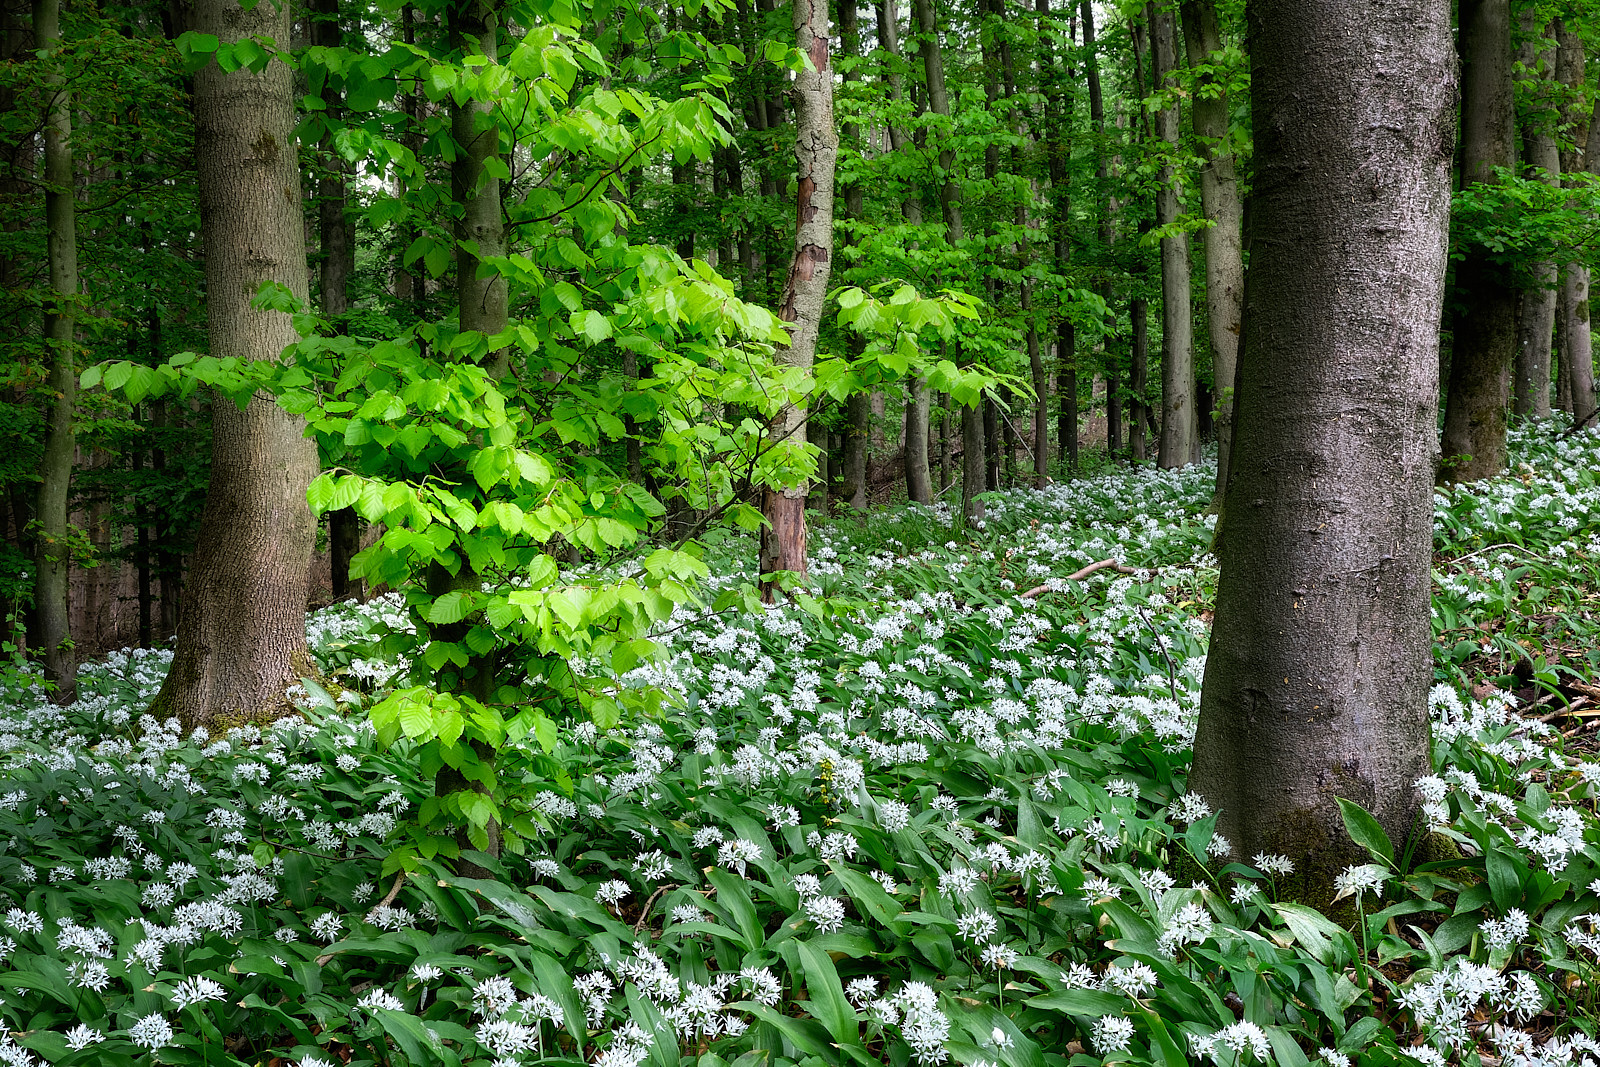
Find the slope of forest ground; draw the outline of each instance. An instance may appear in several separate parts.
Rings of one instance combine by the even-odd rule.
[[[1511,475],[1436,496],[1434,775],[1418,783],[1434,838],[1428,863],[1350,810],[1349,827],[1373,860],[1344,874],[1346,925],[1278,896],[1294,876],[1272,855],[1229,863],[1202,803],[1183,794],[1214,591],[1210,468],[1140,469],[993,496],[983,529],[960,531],[947,511],[912,508],[832,523],[815,534],[815,582],[843,611],[702,615],[687,610],[662,633],[665,654],[616,680],[662,694],[661,715],[603,731],[586,722],[562,723],[553,761],[528,759],[523,805],[547,830],[526,856],[502,856],[494,880],[463,879],[436,863],[397,879],[382,872],[401,825],[433,792],[404,741],[383,749],[364,713],[402,667],[370,657],[378,635],[409,622],[395,597],[314,613],[307,627],[325,675],[298,694],[305,718],[190,739],[142,715],[170,655],[130,651],[83,668],[79,703],[54,708],[22,666],[5,673],[0,820],[5,1062],[259,1064],[603,1063],[606,1067],[767,1067],[856,1063],[1041,1067],[1107,1063],[1237,1063],[1577,1063],[1600,1058],[1594,986],[1600,942],[1600,763],[1592,761],[1600,654],[1600,432],[1560,437],[1543,425],[1514,435]],[[735,537],[711,546],[713,585],[751,581],[752,544]],[[1136,570],[1065,577],[1109,557]]]

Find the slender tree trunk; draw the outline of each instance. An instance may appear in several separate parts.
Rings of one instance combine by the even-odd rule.
[[[1057,356],[1058,448],[1068,470],[1077,471],[1079,463],[1078,389],[1075,327],[1069,319],[1063,318],[1057,327]]]
[[[968,521],[980,521],[984,518],[985,508],[978,495],[986,490],[985,450],[984,429],[982,414],[979,406],[965,405],[961,408],[961,422],[963,457],[962,515]]]
[[[1416,777],[1429,772],[1427,693],[1432,681],[1429,616],[1438,336],[1446,263],[1455,100],[1450,5],[1444,0],[1397,0],[1378,6],[1341,0],[1250,0],[1249,15],[1256,164],[1251,224],[1254,231],[1225,538],[1219,547],[1221,577],[1188,790],[1208,799],[1233,858],[1280,852],[1298,865],[1288,894],[1326,904],[1335,874],[1367,856],[1346,837],[1336,797],[1370,810],[1399,847],[1413,831]]]
[[[1490,249],[1476,244],[1466,246],[1455,271],[1458,311],[1454,326],[1442,445],[1441,483],[1474,481],[1500,473],[1506,463],[1506,420],[1510,366],[1516,343],[1517,296],[1508,271]],[[1459,37],[1462,66],[1461,165],[1463,187],[1496,182],[1496,168],[1511,168],[1515,159],[1510,0],[1461,0]]]
[[[175,714],[187,731],[218,721],[271,720],[291,710],[284,689],[313,670],[304,639],[307,586],[315,531],[305,492],[319,465],[303,419],[284,413],[269,397],[257,396],[243,410],[225,401],[213,406],[212,476],[189,573],[184,584],[176,656],[151,712],[159,719]],[[195,147],[205,263],[210,355],[247,361],[277,359],[298,337],[289,314],[251,307],[260,285],[275,281],[304,301],[308,289],[291,71],[276,59],[259,75],[244,69],[226,73],[213,62],[194,76]],[[194,28],[229,43],[260,35],[282,42],[290,36],[289,6],[261,2],[246,10],[235,0],[197,0]]]
[[[1514,410],[1517,415],[1545,418],[1551,414],[1550,396],[1552,340],[1556,312],[1558,279],[1555,263],[1543,260],[1533,266],[1534,286],[1521,290],[1514,369],[1512,374]],[[1560,185],[1560,160],[1553,133],[1557,117],[1549,102],[1556,56],[1553,42],[1554,26],[1545,28],[1546,44],[1532,37],[1537,27],[1534,10],[1530,9],[1523,15],[1523,28],[1529,39],[1520,52],[1526,76],[1535,77],[1538,86],[1531,111],[1522,124],[1525,163],[1532,176],[1551,186]]]
[[[929,506],[933,501],[927,444],[930,415],[930,394],[925,381],[919,376],[908,379],[904,418],[904,436],[903,457],[909,501]]]
[[[1105,142],[1105,114],[1092,0],[1080,0],[1080,13],[1086,58],[1086,78],[1091,132],[1094,138],[1095,178],[1095,208],[1098,221],[1099,253],[1103,264],[1111,256],[1115,236],[1110,202],[1106,190],[1109,174],[1109,167]],[[1106,387],[1108,453],[1113,455],[1121,448],[1121,427],[1122,401],[1118,360],[1110,345],[1103,345]],[[1109,307],[1113,295],[1109,272],[1102,266],[1098,273],[1096,290]]]
[[[76,656],[70,628],[69,591],[71,556],[69,545],[69,499],[76,442],[74,420],[77,382],[75,332],[78,280],[71,99],[63,73],[50,72],[44,82],[51,91],[43,118],[45,202],[50,300],[43,315],[43,337],[49,356],[48,392],[50,396],[36,508],[35,564],[37,571],[34,593],[38,629],[36,639],[46,682],[54,688],[52,699],[64,705],[76,699]],[[35,47],[53,61],[61,43],[59,0],[35,0],[33,11]]]
[[[833,246],[834,178],[839,142],[833,115],[833,75],[829,60],[829,25],[827,0],[795,0],[793,19],[797,47],[812,60],[810,68],[796,76],[793,96],[796,110],[797,220],[794,255],[778,311],[779,317],[793,326],[789,345],[778,353],[779,360],[809,372],[814,358],[830,274]],[[805,485],[767,488],[762,508],[768,524],[762,534],[760,573],[791,572],[803,579],[807,572],[805,507]],[[806,441],[805,412],[788,407],[773,421],[773,435],[800,445]],[[762,581],[762,598],[770,603],[776,592],[776,583]]]
[[[1582,104],[1586,75],[1585,47],[1581,35],[1560,18],[1553,21],[1557,43],[1556,79],[1563,85],[1563,97],[1569,101],[1562,114],[1565,144],[1560,151],[1560,166],[1565,184],[1572,185],[1575,174],[1590,169],[1587,153],[1589,111]],[[1576,414],[1577,403],[1573,388],[1575,367],[1593,359],[1588,310],[1589,268],[1581,262],[1561,263],[1556,315],[1561,343],[1558,354],[1560,364],[1557,397],[1561,409]]]
[[[854,510],[866,510],[868,503],[868,480],[869,438],[871,422],[871,396],[867,391],[850,395],[846,407],[846,427],[844,431],[841,498]]]
[[[319,294],[322,313],[340,334],[348,332],[349,282],[355,267],[355,227],[348,203],[348,166],[335,148],[331,129],[343,119],[342,95],[330,88],[324,90],[324,102],[329,128],[321,142],[322,170],[318,190],[319,240],[322,260],[319,275]],[[360,548],[361,522],[354,508],[342,508],[328,515],[331,584],[333,599],[362,598],[362,583],[350,577],[351,561]],[[343,43],[338,0],[317,0],[312,38],[315,45],[338,49]]]
[[[1042,488],[1049,482],[1049,458],[1050,454],[1049,433],[1048,378],[1037,325],[1032,321],[1031,285],[1025,283],[1022,288],[1022,310],[1029,323],[1026,340],[1030,374],[1036,396],[1032,409],[1033,427],[1033,471],[1035,488]]]
[[[1188,237],[1184,232],[1160,239],[1162,286],[1162,413],[1158,460],[1162,468],[1180,467],[1199,460],[1199,443],[1195,393]],[[1172,88],[1178,83],[1175,15],[1147,2],[1146,11],[1152,38],[1152,81],[1158,89]],[[1177,222],[1181,213],[1180,179],[1173,165],[1160,168],[1157,193],[1157,224],[1163,227]],[[1177,153],[1181,138],[1179,110],[1175,102],[1155,112],[1155,134],[1167,151]]]
[[[1192,116],[1201,161],[1199,181],[1203,211],[1213,225],[1201,232],[1206,262],[1206,290],[1209,334],[1215,385],[1215,435],[1218,446],[1218,498],[1226,482],[1232,427],[1232,390],[1242,318],[1244,271],[1242,248],[1242,199],[1228,138],[1230,105],[1225,88],[1213,73],[1197,73],[1197,89],[1192,99]],[[1188,63],[1192,70],[1214,61],[1223,46],[1213,0],[1183,0],[1181,15]]]
[[[1146,427],[1148,418],[1146,396],[1148,387],[1147,374],[1148,352],[1148,324],[1147,301],[1143,296],[1134,296],[1130,302],[1130,358],[1129,443],[1131,460],[1137,464],[1147,461]]]
[[[1591,326],[1589,312],[1590,273],[1588,266],[1569,266],[1563,291],[1568,293],[1566,331],[1569,342],[1568,380],[1574,421],[1580,425],[1590,421],[1596,413],[1596,398]],[[1597,97],[1589,117],[1585,137],[1586,149],[1584,167],[1591,174],[1600,173],[1600,97]]]
[[[980,408],[983,420],[985,451],[985,485],[991,489],[1002,488],[1001,441],[997,402],[994,398],[985,398]]]

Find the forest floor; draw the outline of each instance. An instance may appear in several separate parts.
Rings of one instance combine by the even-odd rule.
[[[1593,762],[1600,681],[1600,433],[1564,437],[1545,426],[1515,434],[1510,475],[1436,495],[1434,774],[1417,783],[1431,828],[1459,845],[1459,859],[1419,865],[1363,830],[1374,860],[1341,876],[1356,907],[1342,925],[1277,894],[1282,857],[1228,857],[1202,801],[1183,793],[1217,573],[1210,553],[1212,468],[1128,471],[994,496],[982,529],[958,530],[947,509],[900,509],[824,524],[813,537],[814,582],[838,611],[706,615],[685,608],[656,659],[612,681],[660,694],[662,714],[609,729],[563,722],[552,759],[515,744],[500,759],[544,834],[473,881],[432,862],[394,876],[383,865],[433,786],[404,740],[384,749],[364,713],[407,667],[372,655],[382,633],[411,625],[397,596],[314,612],[307,629],[325,676],[296,693],[304,718],[188,739],[142,715],[171,654],[128,650],[84,667],[78,704],[54,708],[23,667],[0,678],[0,895],[5,1063],[364,1064],[602,1063],[605,1067],[818,1067],[854,1064],[1068,1067],[1106,1062],[1327,1063],[1565,1063],[1600,1058],[1595,995],[1600,940],[1600,762]],[[706,594],[753,579],[750,540],[714,537]],[[1110,557],[1136,570],[1065,576]]]

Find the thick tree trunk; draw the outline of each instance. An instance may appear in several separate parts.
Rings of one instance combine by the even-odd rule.
[[[284,689],[312,670],[305,642],[305,612],[314,527],[305,492],[318,467],[315,445],[304,435],[305,423],[259,395],[243,411],[225,400],[213,406],[212,474],[194,555],[184,587],[176,656],[151,712],[158,718],[176,715],[186,730],[242,720],[268,721],[290,710]],[[251,308],[252,299],[263,283],[276,282],[306,300],[308,287],[297,150],[294,141],[293,74],[283,63],[274,60],[260,75],[241,69],[228,74],[212,62],[194,78],[195,139],[211,355],[248,361],[277,359],[298,337],[289,314]],[[236,0],[197,0],[194,28],[228,43],[259,35],[286,42],[290,34],[289,6],[260,3],[245,11]]]
[[[1517,296],[1508,271],[1487,247],[1468,244],[1456,269],[1457,313],[1454,328],[1442,445],[1441,482],[1474,481],[1500,473],[1506,462],[1506,413],[1511,359],[1515,348]],[[1515,159],[1510,0],[1461,0],[1459,37],[1462,66],[1461,165],[1463,187],[1496,182],[1495,168],[1510,168]]]
[[[1199,460],[1198,424],[1195,397],[1189,251],[1187,233],[1178,233],[1160,240],[1162,287],[1162,412],[1158,462],[1162,468],[1180,467]],[[1152,36],[1152,83],[1158,88],[1169,88],[1177,84],[1176,28],[1173,13],[1148,2],[1145,6]],[[1174,166],[1163,166],[1158,174],[1157,223],[1163,227],[1177,222],[1181,213],[1181,183]],[[1155,135],[1174,155],[1179,150],[1181,135],[1179,111],[1176,103],[1155,112]]]
[[[72,640],[68,599],[71,556],[69,545],[69,500],[76,443],[74,419],[77,387],[75,331],[78,278],[72,137],[71,98],[63,74],[53,72],[44,79],[52,90],[43,118],[45,202],[50,300],[43,315],[43,336],[49,359],[47,421],[35,515],[39,528],[34,538],[36,575],[34,594],[38,631],[29,635],[40,653],[45,681],[55,688],[51,698],[64,705],[76,699],[76,655]],[[40,52],[56,53],[61,43],[59,0],[35,0],[33,10],[35,46]]]
[[[834,178],[839,142],[833,115],[833,74],[829,61],[827,0],[795,0],[793,18],[797,47],[811,59],[811,67],[796,76],[793,95],[796,110],[797,222],[793,257],[778,310],[779,317],[793,325],[789,345],[777,353],[779,360],[809,372],[814,358],[831,269],[833,245]],[[766,489],[762,509],[768,523],[762,534],[760,573],[791,572],[803,579],[807,572],[804,484]],[[805,412],[787,406],[773,422],[773,436],[800,445],[806,441]],[[770,603],[778,590],[774,581],[761,581],[762,598]]]
[[[1201,232],[1206,264],[1208,326],[1215,385],[1215,433],[1218,449],[1217,491],[1219,499],[1226,481],[1232,435],[1232,390],[1242,319],[1244,272],[1242,249],[1242,200],[1233,155],[1229,148],[1229,99],[1213,73],[1199,73],[1191,107],[1200,158],[1199,181],[1203,212],[1213,225]],[[1181,15],[1188,63],[1192,70],[1211,62],[1223,46],[1217,22],[1214,0],[1183,0]]]
[[[1251,0],[1249,11],[1253,114],[1257,140],[1251,267],[1247,295],[1233,466],[1227,490],[1228,533],[1220,547],[1221,577],[1189,788],[1209,801],[1234,858],[1281,852],[1298,864],[1290,893],[1324,904],[1339,870],[1366,857],[1345,835],[1336,797],[1362,804],[1398,844],[1413,831],[1416,779],[1429,771],[1427,696],[1432,679],[1429,615],[1438,335],[1446,261],[1455,101],[1450,6],[1445,0],[1398,0],[1382,5],[1351,5],[1342,0]]]
[[[1512,377],[1514,411],[1517,415],[1544,418],[1550,416],[1551,354],[1557,299],[1557,272],[1554,262],[1544,261],[1533,265],[1534,285],[1519,292],[1518,329]],[[1560,184],[1560,158],[1553,135],[1556,117],[1548,102],[1556,58],[1553,40],[1554,26],[1545,29],[1546,45],[1533,36],[1538,27],[1531,9],[1523,15],[1523,28],[1529,39],[1519,54],[1526,74],[1538,80],[1532,111],[1521,126],[1524,159],[1531,176],[1553,187]]]

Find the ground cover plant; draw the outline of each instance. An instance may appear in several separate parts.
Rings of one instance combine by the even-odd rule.
[[[1434,774],[1417,782],[1432,836],[1393,843],[1354,805],[1346,823],[1372,859],[1340,876],[1342,923],[1287,898],[1292,865],[1273,855],[1235,857],[1183,783],[1203,672],[1213,569],[1210,467],[1132,470],[992,497],[982,528],[963,528],[946,509],[915,507],[832,524],[816,535],[814,578],[824,606],[709,612],[686,603],[659,630],[660,654],[613,678],[616,687],[649,691],[661,711],[602,729],[590,718],[561,719],[552,743],[526,737],[513,814],[535,828],[524,854],[474,855],[495,877],[471,880],[418,855],[409,873],[391,858],[434,793],[413,745],[382,711],[406,664],[377,655],[383,636],[413,625],[399,595],[313,614],[307,628],[324,673],[293,694],[303,717],[190,737],[140,714],[159,686],[170,654],[128,651],[83,668],[77,704],[54,708],[24,669],[6,674],[0,819],[2,1063],[362,1065],[596,1063],[609,1067],[818,1067],[856,1063],[1033,1067],[1099,1064],[1579,1063],[1600,1060],[1593,987],[1600,949],[1600,834],[1591,711],[1600,658],[1600,433],[1556,437],[1543,427],[1514,435],[1511,475],[1436,496]],[[712,543],[701,601],[754,581],[748,540]]]

